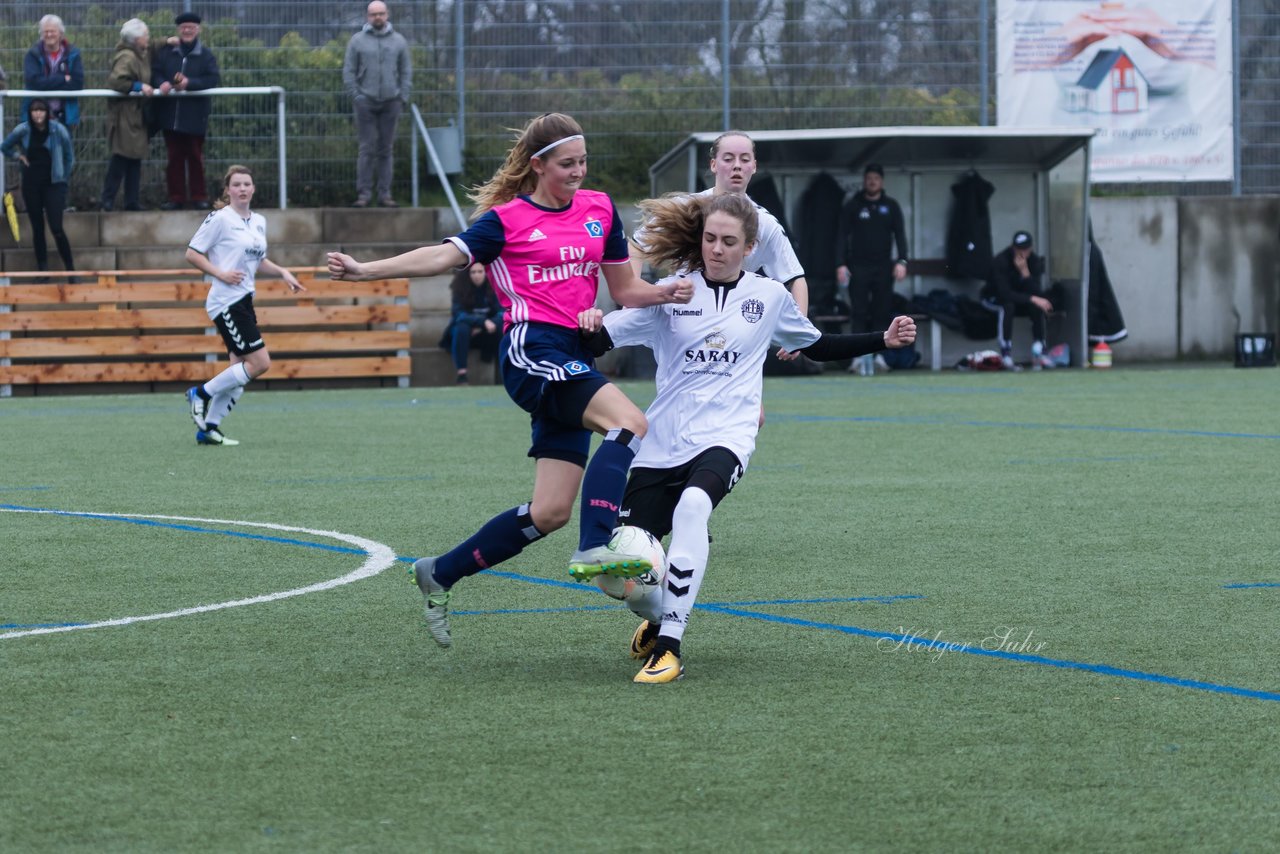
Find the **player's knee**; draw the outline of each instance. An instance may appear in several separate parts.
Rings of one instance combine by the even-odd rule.
[[[530,508],[530,515],[534,525],[541,534],[546,535],[564,527],[570,520],[573,508],[572,503],[562,504],[564,505],[548,503],[544,505],[535,505]]]
[[[618,430],[627,432],[637,438],[642,438],[646,435],[648,425],[644,413],[637,408],[634,411],[625,415],[621,418],[616,426]]]

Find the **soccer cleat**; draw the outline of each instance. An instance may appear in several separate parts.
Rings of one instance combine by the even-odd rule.
[[[212,428],[205,430],[198,429],[196,432],[196,443],[204,445],[238,446],[240,442],[224,435],[217,428]]]
[[[197,387],[191,387],[186,391],[185,395],[189,405],[191,418],[199,430],[204,431],[206,427],[206,423],[205,419],[207,410],[207,404],[205,400],[200,397]]]
[[[569,574],[578,581],[589,581],[602,574],[625,578],[633,578],[653,569],[652,560],[642,555],[633,555],[615,551],[606,544],[588,549],[578,549],[570,559]]]
[[[410,577],[423,593],[424,599],[424,615],[427,626],[434,640],[442,647],[447,648],[451,646],[451,637],[448,617],[451,592],[436,581],[433,574],[437,557],[428,557],[420,559],[414,563],[409,572]]]
[[[635,631],[630,643],[629,654],[632,659],[643,661],[649,657],[657,643],[660,628],[660,624],[644,620]]]
[[[679,656],[670,650],[666,650],[659,654],[651,655],[645,665],[634,678],[634,683],[647,684],[657,684],[673,682],[682,678],[684,674],[684,668]]]

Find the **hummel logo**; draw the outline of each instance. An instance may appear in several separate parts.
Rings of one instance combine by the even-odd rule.
[[[528,238],[528,242],[538,241],[547,239],[545,234],[539,229],[535,228],[530,234]]]

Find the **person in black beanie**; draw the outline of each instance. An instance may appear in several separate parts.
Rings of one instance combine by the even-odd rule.
[[[22,192],[32,229],[32,237],[38,271],[48,270],[48,256],[45,232],[46,219],[66,271],[75,270],[69,242],[63,227],[63,212],[66,206],[69,176],[74,165],[74,154],[70,134],[62,123],[50,118],[49,103],[41,98],[35,98],[28,103],[28,120],[18,124],[0,145],[0,150],[6,158],[19,160],[22,165]]]

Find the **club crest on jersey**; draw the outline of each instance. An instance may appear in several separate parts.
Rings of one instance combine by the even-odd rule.
[[[604,228],[600,221],[596,220],[590,220],[584,223],[584,226],[589,236],[593,238],[600,238],[604,236]]]
[[[574,360],[566,363],[562,366],[564,371],[569,375],[573,376],[589,372],[591,368],[583,362]]]
[[[755,299],[746,299],[741,305],[741,312],[744,319],[753,324],[758,322],[762,319],[764,312],[764,304],[761,300]]]

